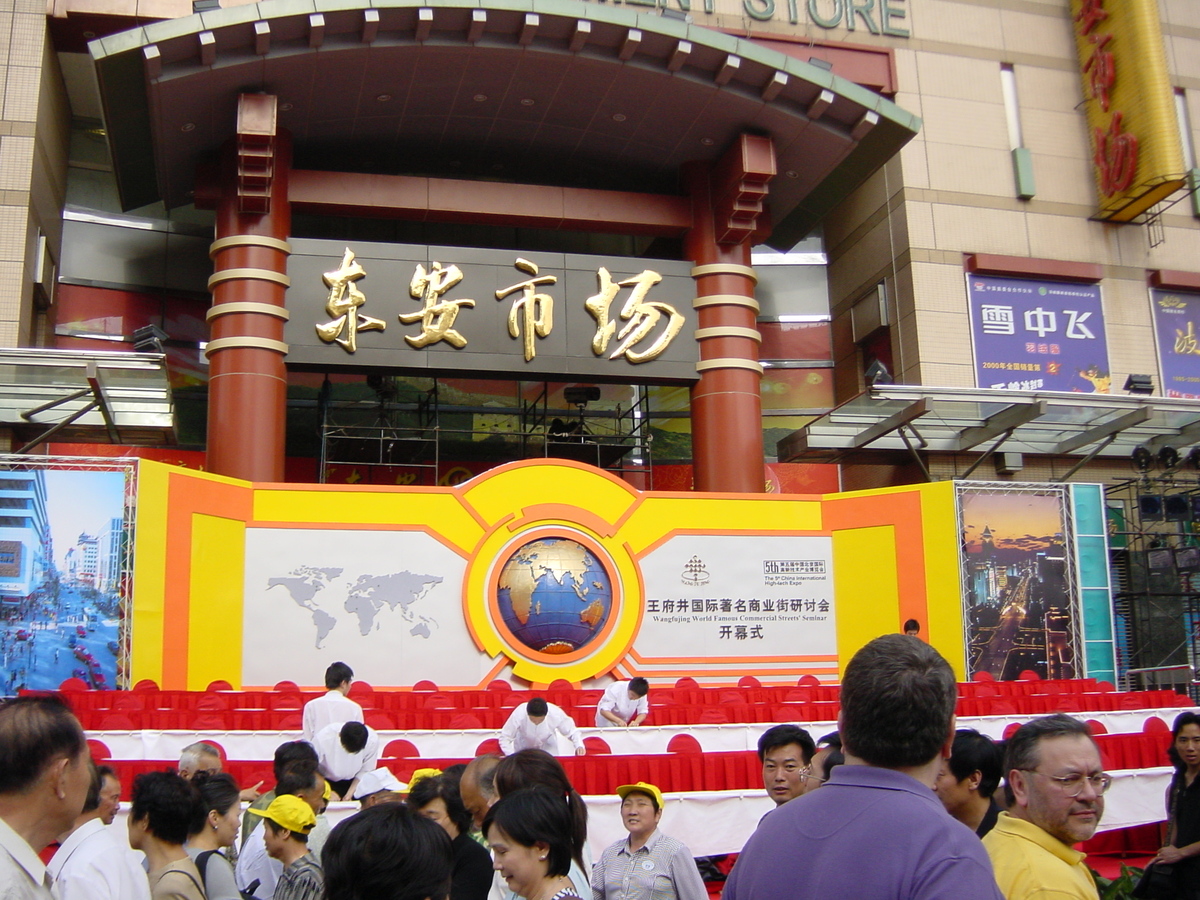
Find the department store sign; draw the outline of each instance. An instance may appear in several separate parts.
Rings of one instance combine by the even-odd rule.
[[[1023,391],[1055,391],[1111,393],[1111,376],[1108,365],[1106,337],[1099,287],[1094,285],[984,276],[967,274],[977,387]]]
[[[843,29],[847,31],[894,37],[910,37],[910,31],[907,25],[907,0],[593,0],[636,8],[643,7],[673,10],[692,15],[732,16],[797,25],[813,25],[825,31]]]
[[[566,254],[387,244],[294,240],[288,266],[287,365],[298,368],[405,369],[534,377],[675,382],[696,380],[697,345],[693,337],[695,288],[690,263]]]
[[[1157,289],[1151,291],[1153,314],[1161,375],[1162,392],[1168,397],[1195,399],[1200,397],[1200,294]]]

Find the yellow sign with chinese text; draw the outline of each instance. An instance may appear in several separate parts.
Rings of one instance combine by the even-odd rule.
[[[1071,10],[1082,79],[1100,204],[1097,218],[1126,223],[1179,189],[1184,184],[1184,168],[1171,86],[1169,80],[1156,0],[1071,0]]]

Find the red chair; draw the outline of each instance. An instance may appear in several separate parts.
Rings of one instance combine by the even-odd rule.
[[[375,730],[396,730],[396,725],[394,717],[389,713],[374,709],[364,711],[364,723]]]
[[[285,731],[300,730],[302,727],[302,714],[291,712],[282,712],[272,711],[269,715],[272,726],[272,730]]]
[[[699,688],[698,682],[693,677],[680,677],[675,683],[675,688],[680,689],[685,689],[694,690]]]
[[[1107,681],[1099,681],[1096,685],[1096,690],[1099,692],[1113,692],[1116,690],[1115,685]]]
[[[698,754],[703,752],[698,740],[689,734],[676,734],[670,739],[667,749],[668,753],[674,753],[685,754],[694,753]]]
[[[197,699],[194,707],[196,711],[223,711],[229,709],[229,702],[227,698],[213,693],[204,693]]]
[[[225,716],[214,714],[205,714],[192,717],[189,724],[190,728],[197,731],[228,731],[230,726],[230,721]]]
[[[1168,733],[1172,730],[1163,719],[1157,716],[1152,716],[1144,722],[1142,729],[1143,733]]]
[[[547,688],[548,691],[555,691],[570,692],[575,689],[575,685],[564,679],[560,678],[558,679],[554,679]]]
[[[412,691],[429,692],[435,692],[439,690],[437,685],[433,682],[429,680],[420,680],[413,687]]]
[[[747,675],[739,679],[738,684],[737,682],[739,688],[748,689],[757,689],[762,687],[761,683],[755,676]]]
[[[973,673],[971,679],[974,682],[994,682],[994,676],[988,671],[984,670],[980,670]]]
[[[150,679],[142,679],[135,684],[132,690],[139,692],[157,692],[159,688],[158,684],[154,681]]]
[[[1033,670],[1023,670],[1018,676],[1018,680],[1027,682],[1034,681],[1040,681],[1041,679],[1039,675]]]
[[[1003,739],[1007,740],[1020,728],[1022,723],[1013,722],[1006,726],[1003,733]]]
[[[423,707],[426,709],[456,709],[457,705],[454,700],[449,694],[443,693],[433,693],[424,700]]]
[[[797,682],[797,687],[819,687],[821,684],[820,680],[815,676],[811,674],[805,674],[800,677]]]
[[[299,686],[294,682],[289,680],[285,680],[276,683],[272,689],[276,692],[299,692]]]
[[[389,742],[384,749],[382,756],[389,758],[412,758],[419,757],[419,752],[414,744],[407,740],[401,739],[397,739]]]
[[[207,686],[206,691],[209,692],[223,691],[228,692],[233,691],[233,687],[228,681],[222,680],[214,680]]]
[[[596,736],[584,737],[584,745],[589,755],[607,755],[612,753],[611,749],[607,742],[601,738]]]
[[[303,696],[296,692],[273,695],[268,700],[270,710],[293,710],[302,709],[304,702]]]
[[[85,692],[89,690],[88,685],[81,679],[72,677],[61,682],[58,689],[61,692]]]
[[[494,679],[488,683],[485,690],[492,691],[499,691],[508,692],[512,690],[512,686],[507,681],[500,679]]]
[[[354,681],[349,690],[348,697],[364,707],[371,707],[375,706],[375,692],[373,687],[368,683],[364,681]]]
[[[143,711],[146,707],[146,701],[144,696],[121,692],[114,700],[111,709],[125,711]]]
[[[1108,731],[1105,725],[1099,721],[1094,719],[1090,719],[1085,722],[1093,736],[1098,735],[1107,734]]]
[[[500,746],[498,738],[489,738],[479,744],[475,750],[475,756],[492,755],[500,755]]]
[[[99,718],[98,730],[103,731],[132,731],[140,729],[140,724],[135,724],[134,720],[128,715],[117,713],[110,713]]]
[[[710,707],[703,710],[700,714],[698,724],[728,724],[730,720],[727,713],[724,710]]]
[[[110,758],[111,752],[106,744],[98,740],[92,739],[88,739],[87,743],[91,756],[95,762],[100,763]]]
[[[482,729],[483,725],[480,719],[472,713],[458,713],[450,718],[448,725],[449,729],[454,730],[473,730]]]

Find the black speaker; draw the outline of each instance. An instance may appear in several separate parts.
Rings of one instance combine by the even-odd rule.
[[[1163,513],[1166,522],[1180,522],[1189,521],[1191,517],[1191,508],[1190,495],[1184,494],[1168,494],[1163,497]]]
[[[1170,548],[1147,551],[1147,561],[1149,569],[1156,570],[1170,569],[1175,565],[1174,553]]]
[[[1200,548],[1196,547],[1186,547],[1175,550],[1175,564],[1178,571],[1183,572],[1194,572],[1200,570]]]
[[[1139,494],[1138,499],[1139,512],[1143,521],[1156,521],[1160,522],[1164,520],[1164,504],[1162,495],[1156,494]]]

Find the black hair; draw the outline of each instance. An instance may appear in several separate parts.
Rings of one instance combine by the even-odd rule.
[[[237,784],[230,773],[213,773],[203,770],[196,773],[191,781],[200,794],[203,814],[195,833],[202,829],[209,812],[215,811],[220,815],[225,815],[233,805],[239,804],[240,792]]]
[[[90,776],[89,784],[81,814],[93,812],[99,807],[99,797],[103,784],[103,778],[93,760],[89,755],[88,765]]]
[[[319,759],[316,751],[311,744],[305,741],[290,741],[279,746],[275,751],[273,765],[275,779],[277,783],[282,777],[285,769],[292,763],[303,760],[311,760],[315,762]]]
[[[816,750],[816,745],[808,731],[793,724],[780,724],[769,729],[760,736],[757,746],[757,751],[760,762],[764,761],[766,753],[773,749],[795,743],[800,746],[804,764],[810,763]]]
[[[912,631],[920,632],[920,624],[918,620],[911,618],[906,620],[903,626],[903,631],[906,633]]]
[[[647,695],[649,690],[648,680],[643,677],[639,676],[630,680],[628,686],[628,690],[638,697],[643,697]]]
[[[340,730],[339,735],[342,746],[347,753],[355,754],[362,750],[366,745],[369,733],[367,727],[362,722],[351,721],[345,723]]]
[[[293,831],[269,818],[264,818],[264,825],[271,829],[272,833],[277,836],[283,833],[287,833],[300,843],[307,844],[309,835],[304,832]]]
[[[517,844],[528,848],[542,842],[548,847],[547,876],[564,876],[569,874],[574,854],[571,837],[571,814],[561,795],[540,784],[519,789],[504,795],[489,810],[484,820],[482,831],[486,837],[493,826],[501,830]]]
[[[456,786],[466,768],[467,763],[457,763],[442,770],[442,776],[448,778],[453,779]]]
[[[328,690],[333,690],[338,688],[347,681],[353,681],[353,672],[351,668],[341,661],[332,663],[327,669],[325,675],[325,685]]]
[[[952,754],[948,762],[949,769],[956,781],[960,782],[969,777],[976,771],[981,772],[981,780],[977,791],[981,797],[990,798],[998,786],[1002,776],[1002,753],[999,747],[988,737],[973,729],[958,729],[952,747]]]
[[[445,900],[449,892],[453,857],[449,836],[442,827],[399,802],[386,802],[361,811],[337,824],[326,841],[321,856],[324,878],[324,900]]]
[[[438,797],[443,800],[448,816],[460,834],[466,833],[470,830],[472,822],[471,814],[466,810],[459,793],[458,779],[445,773],[438,776],[423,778],[410,787],[407,800],[409,806],[418,812]]]
[[[892,769],[924,765],[932,761],[949,738],[957,699],[957,686],[952,668],[935,649],[918,638],[899,634],[888,634],[872,640],[857,652],[847,665],[841,689],[841,735],[844,751],[873,766]]]
[[[839,732],[835,730],[819,738],[816,743],[818,748],[826,746],[840,750],[842,749],[842,741]]]
[[[24,793],[34,787],[49,765],[64,756],[74,761],[86,748],[86,740],[78,721],[63,701],[53,696],[28,696],[9,700],[0,705],[0,795]]]
[[[275,791],[276,796],[289,795],[296,795],[300,792],[313,789],[317,783],[318,775],[318,763],[314,760],[298,760],[289,764],[284,771],[283,776],[278,780]]]
[[[537,716],[545,716],[548,712],[548,705],[546,700],[541,697],[534,697],[527,702],[526,709],[527,715],[532,717]]]
[[[206,813],[203,809],[199,793],[193,785],[173,771],[142,773],[134,779],[132,788],[130,818],[136,821],[146,820],[148,831],[156,838],[169,844],[182,845],[186,842],[188,835],[199,831]]]
[[[1183,712],[1176,717],[1171,730],[1172,742],[1167,751],[1168,758],[1178,773],[1185,770],[1186,766],[1175,747],[1175,742],[1184,727],[1190,724],[1200,726],[1200,715],[1193,712]]]
[[[543,750],[532,748],[522,750],[503,758],[495,768],[495,791],[502,798],[522,788],[537,785],[542,785],[558,796],[569,813],[569,833],[573,857],[579,864],[580,868],[586,870],[582,860],[584,847],[587,840],[587,809],[582,798],[572,786],[564,769],[557,759]]]
[[[1005,786],[1005,796],[1009,807],[1016,801],[1007,777],[1013,770],[1034,771],[1040,763],[1039,744],[1042,740],[1063,737],[1084,737],[1096,744],[1086,723],[1065,714],[1059,713],[1030,720],[1019,727],[1005,742],[1003,770],[1006,777]]]
[[[828,781],[834,768],[845,763],[845,757],[839,743],[838,747],[831,744],[827,746],[829,751],[824,758],[819,775],[824,781]]]

